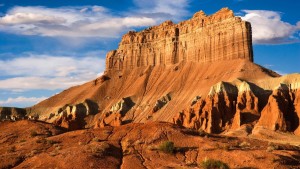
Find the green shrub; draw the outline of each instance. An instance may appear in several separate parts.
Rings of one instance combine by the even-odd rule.
[[[229,166],[225,163],[221,161],[212,159],[209,159],[205,158],[201,163],[201,167],[203,167],[205,169],[229,169]]]
[[[164,141],[166,142],[162,142],[160,145],[158,149],[161,151],[165,153],[169,153],[170,154],[174,153],[174,148],[175,150],[174,143],[170,141]]]

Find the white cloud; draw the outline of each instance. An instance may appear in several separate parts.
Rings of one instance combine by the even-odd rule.
[[[56,56],[38,55],[30,55],[28,56],[20,57],[10,60],[0,61],[0,75],[7,77],[3,80],[0,80],[0,89],[11,90],[22,90],[43,89],[48,90],[63,89],[86,82],[95,78],[104,71],[105,65],[105,60],[100,58],[91,56],[83,57]]]
[[[135,4],[139,7],[137,11],[141,14],[148,16],[156,17],[160,22],[166,20],[170,20],[179,21],[183,19],[185,17],[190,14],[187,8],[189,6],[190,0],[171,0],[173,1],[167,0],[151,0],[153,1],[145,0],[134,0]]]
[[[155,0],[151,1],[145,0],[133,0],[136,7],[128,12],[120,12],[117,14],[102,6],[90,6],[70,7],[50,8],[39,6],[31,6],[25,7],[17,6],[11,9],[2,17],[0,17],[0,31],[2,31],[16,34],[29,35],[34,35],[56,37],[77,37],[81,38],[102,37],[111,38],[120,37],[121,35],[129,30],[142,27],[152,26],[166,20],[170,20],[178,21],[189,14],[187,8],[190,0]]]
[[[250,22],[252,26],[252,32],[253,42],[259,44],[275,44],[288,43],[299,42],[299,35],[295,34],[300,30],[299,21],[297,25],[293,25],[287,22],[282,21],[281,14],[280,12],[263,10],[244,10],[242,11],[246,13],[242,18],[242,19]]]
[[[13,98],[9,98],[6,100],[0,100],[0,106],[6,105],[19,104],[35,104],[43,100],[47,99],[47,97],[28,97],[18,96],[20,97]]]
[[[119,37],[123,33],[135,27],[144,27],[153,25],[157,23],[153,18],[142,16],[120,16],[114,15],[106,8],[99,6],[66,7],[56,8],[49,8],[36,6],[34,7],[15,7],[8,11],[4,17],[0,17],[0,30],[7,32],[26,35],[35,35],[55,37]]]

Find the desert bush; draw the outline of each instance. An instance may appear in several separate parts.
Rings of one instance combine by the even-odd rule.
[[[158,150],[162,151],[162,152],[171,154],[174,153],[174,148],[175,150],[174,143],[170,141],[166,141],[164,142],[163,142],[159,145]]]
[[[96,157],[101,157],[105,154],[106,150],[110,148],[110,145],[106,142],[101,142],[97,145],[89,147],[90,154],[91,152],[93,156]]]
[[[206,158],[201,162],[200,166],[204,168],[205,169],[229,169],[229,166],[225,163],[221,161],[212,159],[208,159]]]

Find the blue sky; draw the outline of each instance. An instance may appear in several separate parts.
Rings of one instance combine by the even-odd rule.
[[[299,10],[300,2],[293,0],[173,0],[69,0],[62,1],[58,0],[0,0],[0,106],[12,106],[23,107],[30,106],[71,86],[81,84],[100,76],[105,67],[105,55],[108,50],[116,49],[122,35],[130,30],[140,30],[149,26],[158,24],[166,20],[172,20],[176,22],[190,18],[195,12],[202,10],[207,14],[211,14],[224,7],[228,7],[233,10],[235,14],[252,23],[255,62],[283,74],[300,73],[300,14]]]

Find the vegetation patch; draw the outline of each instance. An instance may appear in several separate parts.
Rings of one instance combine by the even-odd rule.
[[[200,166],[204,168],[205,169],[229,169],[229,166],[225,163],[221,161],[212,159],[205,158],[201,163]]]
[[[171,141],[167,141],[163,142],[159,145],[158,150],[162,151],[162,152],[170,154],[174,153],[174,151],[175,147],[173,142]]]
[[[94,145],[89,147],[89,152],[95,157],[101,157],[105,155],[106,151],[110,148],[110,144],[109,144],[106,142],[101,142],[97,145]]]

